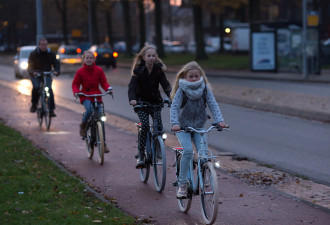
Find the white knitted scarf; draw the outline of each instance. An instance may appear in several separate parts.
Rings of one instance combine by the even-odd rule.
[[[186,94],[189,100],[196,100],[202,97],[205,86],[205,83],[202,76],[201,79],[197,81],[193,82],[190,82],[184,79],[180,79],[179,81],[179,85]]]

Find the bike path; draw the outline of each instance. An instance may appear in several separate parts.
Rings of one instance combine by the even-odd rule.
[[[155,192],[152,170],[147,184],[141,183],[138,172],[135,168],[136,140],[136,134],[133,130],[123,129],[128,122],[118,119],[108,120],[113,117],[109,114],[106,129],[106,139],[111,152],[105,155],[105,162],[103,166],[98,165],[97,154],[92,161],[87,158],[86,148],[78,133],[81,114],[83,107],[72,102],[57,98],[58,105],[56,111],[57,117],[52,120],[52,124],[48,132],[43,125],[41,129],[37,123],[36,114],[29,113],[30,101],[30,96],[22,95],[17,91],[1,85],[0,108],[0,118],[8,125],[19,131],[56,161],[77,177],[83,180],[90,186],[98,190],[101,195],[105,196],[127,213],[140,218],[145,218],[150,224],[202,224],[199,196],[194,197],[191,210],[186,214],[179,212],[175,194],[175,189],[171,184],[174,180],[174,153],[167,148],[167,181],[165,189],[162,194]],[[217,171],[218,175],[220,196],[218,218],[215,224],[237,225],[242,224],[321,224],[329,224],[330,218],[330,213],[295,199],[285,196],[278,192],[249,185],[234,177],[221,171]]]

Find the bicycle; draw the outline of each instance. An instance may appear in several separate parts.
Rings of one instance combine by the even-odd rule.
[[[157,121],[155,117],[153,117],[152,125],[149,125],[149,128],[147,134],[145,153],[145,167],[140,169],[140,177],[142,182],[145,183],[148,181],[150,170],[150,166],[153,166],[154,174],[154,181],[157,192],[161,193],[165,187],[166,179],[166,157],[165,146],[164,142],[167,136],[163,131],[158,129],[158,125]],[[165,102],[169,108],[170,106],[170,100],[163,100],[162,104],[156,105],[151,105],[150,103],[142,101],[138,101],[136,106],[134,106],[134,110],[135,109],[158,110],[164,107]],[[135,123],[138,128],[138,141],[142,127],[141,123]]]
[[[178,132],[182,132],[199,133],[201,136],[201,143],[203,147],[199,150],[197,154],[197,158],[193,158],[190,163],[188,173],[188,181],[187,198],[177,198],[178,203],[181,212],[188,212],[191,206],[192,200],[193,195],[200,195],[201,204],[201,208],[203,219],[206,224],[213,224],[217,218],[218,208],[219,203],[218,202],[219,197],[217,176],[216,174],[215,167],[220,168],[220,162],[215,162],[216,155],[214,157],[212,152],[208,147],[207,141],[206,134],[213,129],[217,129],[219,131],[223,130],[217,123],[213,123],[207,130],[203,129],[195,129],[191,127],[186,127]],[[173,149],[175,153],[176,180],[173,184],[178,190],[178,181],[180,169],[180,163],[183,153],[183,147],[174,147]],[[194,169],[197,172],[194,175]]]
[[[87,133],[86,137],[81,138],[86,142],[88,159],[92,159],[94,154],[94,147],[98,147],[99,159],[99,164],[103,166],[104,160],[104,153],[105,141],[104,137],[105,137],[104,123],[106,120],[106,116],[104,110],[104,106],[103,102],[99,102],[97,101],[97,97],[106,96],[104,95],[110,94],[113,99],[112,88],[109,88],[108,91],[102,94],[97,94],[89,95],[82,93],[77,93],[77,95],[76,99],[80,96],[90,97],[94,98],[94,102],[92,104],[93,109],[92,110],[92,114],[88,120],[87,123]],[[101,109],[98,108],[101,107]]]
[[[40,87],[39,92],[39,97],[37,109],[37,117],[40,128],[42,125],[44,119],[47,130],[49,130],[51,123],[51,119],[50,98],[50,92],[49,87],[46,86],[46,77],[48,76],[52,77],[54,75],[52,70],[47,72],[42,72],[37,74],[37,77],[41,77]]]

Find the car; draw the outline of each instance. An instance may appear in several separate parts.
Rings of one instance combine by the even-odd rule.
[[[88,50],[92,52],[93,52],[96,59],[95,64],[98,65],[105,65],[108,69],[111,65],[114,68],[116,68],[117,62],[116,58],[118,57],[118,53],[114,51],[113,51],[111,47],[107,45],[94,45]]]
[[[58,49],[56,57],[62,64],[81,64],[82,62],[81,54],[81,50],[78,46],[74,45],[61,45]]]
[[[176,41],[170,41],[164,40],[163,43],[164,51],[167,53],[184,53],[186,51],[185,46],[180,43],[182,42]]]
[[[36,49],[36,46],[32,46],[32,45],[30,46],[22,46],[18,48],[17,49],[17,53],[14,57],[14,66],[15,76],[17,79],[28,78],[29,78],[28,67],[28,60],[30,53]]]

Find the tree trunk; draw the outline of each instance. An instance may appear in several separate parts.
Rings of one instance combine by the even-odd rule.
[[[99,44],[100,42],[98,32],[97,14],[97,9],[96,11],[97,6],[97,2],[96,0],[92,0],[92,5],[91,3],[92,9],[91,8],[92,12],[92,29],[93,27],[92,33],[93,37],[93,41],[95,44]]]
[[[205,47],[204,40],[204,35],[202,23],[202,10],[199,4],[193,4],[193,10],[194,26],[194,30],[196,46],[196,59],[200,59],[200,60],[208,58],[205,52],[204,45]]]
[[[112,32],[112,22],[111,13],[111,9],[109,9],[111,8],[107,9],[105,13],[106,19],[107,31],[107,35],[109,39],[109,43],[111,47],[112,46],[113,48],[114,44]]]
[[[146,28],[145,11],[144,2],[143,0],[139,0],[138,3],[139,13],[139,17],[140,33],[140,37],[139,41],[140,45],[140,49],[142,49],[143,48],[146,41]]]
[[[65,44],[68,44],[68,37],[67,20],[67,0],[62,0],[62,29],[64,41]]]
[[[220,43],[219,53],[222,53],[220,54],[224,53],[224,38],[225,34],[224,29],[224,20],[223,15],[221,12],[219,15],[219,31],[220,41],[219,45]]]
[[[131,26],[129,10],[129,4],[128,0],[125,0],[121,2],[123,7],[123,14],[124,18],[125,32],[126,50],[126,56],[131,57],[133,56],[132,50],[131,37]]]
[[[159,57],[163,58],[165,57],[165,53],[163,48],[162,37],[162,13],[161,0],[154,0],[155,6],[155,24],[156,38],[156,42],[157,50]]]

